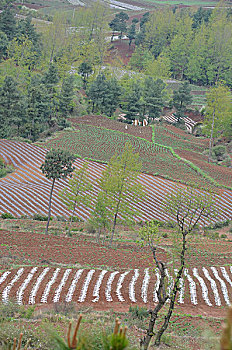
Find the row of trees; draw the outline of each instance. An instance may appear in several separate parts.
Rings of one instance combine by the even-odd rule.
[[[142,200],[145,196],[145,192],[142,186],[137,182],[137,178],[142,168],[142,164],[139,158],[139,153],[135,154],[131,145],[127,143],[122,154],[113,156],[103,173],[101,178],[96,183],[100,189],[95,202],[91,202],[93,186],[89,178],[88,171],[88,163],[84,163],[82,167],[74,172],[73,162],[75,158],[69,152],[60,150],[53,150],[47,153],[45,161],[40,168],[48,179],[52,179],[52,185],[49,200],[49,206],[46,233],[48,233],[49,224],[51,212],[51,202],[55,181],[70,176],[70,179],[67,186],[60,194],[61,198],[63,202],[71,212],[69,227],[70,230],[74,216],[78,216],[76,213],[76,209],[81,206],[92,208],[90,221],[97,230],[99,238],[102,229],[109,229],[111,232],[110,246],[112,243],[116,226],[120,216],[120,222],[131,224],[135,221],[138,212],[133,208],[135,203]],[[130,197],[130,205],[128,205],[128,197]]]
[[[135,119],[144,119],[145,114],[151,119],[160,117],[164,106],[175,107],[177,119],[177,123],[180,119],[180,118],[185,116],[185,112],[187,108],[192,102],[191,89],[187,81],[180,85],[179,89],[174,92],[172,97],[168,96],[165,83],[160,79],[155,80],[153,77],[146,77],[143,79],[128,79],[125,77],[118,81],[114,78],[110,77],[109,79],[101,72],[92,83],[90,83],[87,91],[87,95],[92,108],[91,113],[98,112],[111,116],[119,106],[125,114],[125,118],[130,122]]]
[[[189,9],[183,9],[179,10],[163,9],[157,10],[149,15],[149,19],[145,24],[139,34],[139,40],[135,40],[138,46],[131,59],[130,64],[133,69],[139,69],[163,78],[171,76],[177,79],[186,80],[201,85],[212,85],[221,80],[224,80],[228,86],[232,86],[231,72],[232,60],[232,43],[231,39],[232,33],[232,15],[230,10],[221,2],[214,10],[198,9],[196,13]]]
[[[10,76],[5,77],[3,84],[0,88],[0,122],[1,124],[0,137],[8,137],[15,134],[35,141],[41,132],[57,124],[63,127],[66,125],[66,116],[71,112],[73,107],[74,83],[73,77],[69,75],[61,82],[58,76],[56,68],[52,63],[44,75],[33,75],[29,81],[24,91],[20,90],[16,80]]]

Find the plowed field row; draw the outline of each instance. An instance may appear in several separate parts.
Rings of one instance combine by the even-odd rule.
[[[24,215],[31,216],[36,213],[47,214],[49,192],[51,187],[51,180],[46,179],[39,168],[45,158],[46,150],[40,148],[29,144],[6,140],[0,140],[0,155],[8,162],[14,165],[15,171],[4,178],[0,180],[0,213],[10,213],[17,217]],[[138,220],[146,220],[155,219],[167,222],[170,218],[165,209],[164,199],[169,192],[174,190],[178,187],[185,187],[182,185],[178,185],[171,181],[145,174],[141,174],[138,179],[145,187],[148,194],[146,199],[141,203],[130,203],[138,210],[137,214]],[[217,204],[220,210],[219,214],[221,221],[232,217],[232,193],[229,191],[221,191],[221,193],[216,195]],[[60,200],[59,193],[66,184],[66,180],[56,181],[54,191],[52,209],[52,215],[68,217],[69,213]],[[90,162],[89,167],[89,177],[93,183],[92,200],[92,204],[94,204],[99,189],[95,183],[96,179],[100,177],[105,165],[94,162]],[[89,216],[90,208],[81,206],[76,210],[82,219],[87,219]],[[75,162],[75,167],[78,168],[83,164],[84,160],[78,158]]]
[[[132,304],[134,303],[153,304],[157,302],[157,291],[159,286],[160,276],[157,270],[153,271],[148,268],[141,270],[138,269],[122,271],[115,271],[88,269],[68,269],[49,267],[23,267],[3,272],[0,276],[0,297],[5,304],[12,298],[16,299],[18,304],[35,304],[64,302],[91,303],[123,303]],[[228,267],[217,267],[185,269],[183,279],[181,279],[180,290],[178,296],[178,303],[186,305],[202,305],[210,307],[216,307],[229,305],[232,300],[232,266]],[[171,288],[173,284],[173,275],[167,270],[168,280],[168,287]]]

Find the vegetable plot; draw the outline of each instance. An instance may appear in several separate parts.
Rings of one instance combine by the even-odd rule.
[[[110,308],[112,303],[117,302],[129,304],[134,303],[152,304],[157,302],[157,296],[156,291],[158,290],[160,277],[157,271],[154,273],[152,269],[146,268],[143,270],[111,271],[90,269],[68,269],[48,267],[24,267],[26,268],[15,269],[4,272],[0,277],[0,293],[2,301],[6,303],[12,298],[16,298],[18,304],[34,304],[47,303],[49,304],[63,301],[92,304],[93,303],[107,303]],[[181,281],[178,299],[178,303],[190,305],[204,305],[211,307],[230,305],[232,298],[232,292],[231,288],[232,282],[232,267],[207,267],[188,269],[183,270],[186,278]],[[167,270],[168,284],[170,287],[173,282],[173,276]]]

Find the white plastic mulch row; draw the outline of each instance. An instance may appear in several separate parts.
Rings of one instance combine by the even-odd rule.
[[[108,302],[123,302],[127,301],[135,303],[139,300],[145,303],[158,303],[157,293],[160,281],[160,276],[157,269],[154,271],[147,268],[141,271],[137,269],[120,273],[119,271],[110,272],[106,270],[87,270],[81,269],[77,270],[71,269],[62,270],[59,268],[45,268],[33,267],[29,272],[25,273],[25,268],[21,268],[16,271],[6,271],[0,277],[0,282],[1,298],[4,303],[8,302],[10,298],[16,297],[18,304],[23,304],[48,303],[51,299],[54,304],[64,299],[66,302],[77,301],[81,303],[86,301],[87,295],[91,294],[91,302],[95,303],[104,299]],[[224,299],[224,304],[229,305],[232,297],[231,284],[232,286],[232,268],[228,269],[224,267],[217,268],[213,267],[207,268],[203,267],[201,268],[185,269],[182,277],[180,281],[180,288],[177,299],[179,303],[183,304],[190,300],[193,305],[204,303],[208,306],[221,306]],[[177,272],[175,269],[173,277],[167,270],[168,290],[171,291]],[[75,293],[78,287],[78,297]],[[91,283],[91,291],[88,289]],[[96,279],[92,280],[96,274]],[[47,279],[45,284],[42,282]],[[40,298],[37,294],[42,295]]]

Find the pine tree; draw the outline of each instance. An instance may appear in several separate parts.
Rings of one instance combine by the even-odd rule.
[[[44,163],[42,164],[40,168],[42,172],[48,179],[52,179],[52,184],[49,198],[48,211],[48,218],[46,228],[46,232],[44,233],[48,234],[49,222],[50,222],[51,214],[51,203],[53,191],[54,189],[55,181],[60,179],[64,179],[71,175],[75,168],[71,165],[74,161],[75,157],[68,152],[60,149],[55,149],[57,150],[52,150],[47,153],[45,159]]]
[[[4,32],[0,31],[0,63],[1,61],[1,60],[7,57],[7,50],[9,43],[8,37],[7,36]]]
[[[0,126],[1,124],[0,133],[1,137],[5,137],[9,136],[12,132],[11,126],[15,125],[19,128],[20,124],[21,125],[24,113],[23,110],[23,102],[22,97],[17,87],[16,81],[10,76],[6,76],[3,84],[0,90]]]
[[[162,109],[164,106],[164,90],[165,86],[164,82],[160,79],[154,80],[153,78],[149,77],[145,79],[144,88],[144,96],[145,112],[148,113],[149,118],[156,118],[160,116]]]
[[[84,89],[86,89],[89,75],[93,72],[93,70],[92,65],[88,62],[82,62],[80,66],[79,67],[78,72],[82,77],[82,78],[84,85]]]
[[[0,14],[0,31],[4,32],[7,36],[9,40],[12,40],[14,37],[17,31],[16,25],[15,14],[12,8],[8,7],[1,13]]]
[[[177,120],[178,123],[182,117],[183,118],[184,118],[187,107],[187,106],[191,104],[192,100],[191,92],[191,88],[188,82],[183,82],[185,83],[182,83],[177,91],[174,91],[173,96],[173,106],[175,107],[176,111],[175,116],[176,114]]]
[[[51,126],[53,117],[55,117],[57,113],[58,107],[58,98],[57,85],[59,81],[58,71],[56,66],[52,63],[50,63],[49,67],[42,80],[46,87],[48,92],[48,96],[50,101],[50,112],[49,123]]]
[[[27,137],[28,137],[35,141],[38,136],[40,132],[44,131],[48,123],[49,119],[50,107],[50,103],[47,90],[44,84],[42,84],[40,76],[34,76],[31,80],[29,87],[28,85],[27,104],[27,120],[25,133],[26,132],[28,133]]]
[[[73,107],[73,103],[72,103],[74,95],[74,79],[72,75],[69,75],[63,80],[62,85],[61,91],[59,97],[59,114],[60,112],[61,116],[66,117],[68,113],[72,112]]]
[[[132,87],[132,91],[129,94],[127,99],[126,110],[126,119],[130,121],[131,121],[137,118],[141,115],[142,103],[142,90],[141,86],[137,83],[134,83]]]

